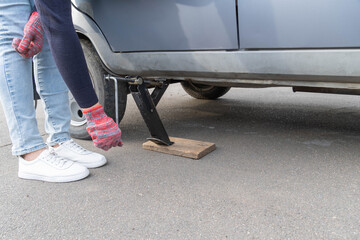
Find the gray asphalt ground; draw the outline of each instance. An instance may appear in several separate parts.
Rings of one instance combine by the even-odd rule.
[[[190,97],[177,85],[172,85],[157,107],[170,136],[215,142],[218,149],[199,161],[143,150],[141,146],[149,133],[131,97],[121,127],[123,131],[124,147],[102,152],[110,162],[104,167],[91,170],[91,176],[82,181],[65,184],[56,184],[22,180],[17,177],[17,159],[10,154],[11,146],[4,118],[1,118],[0,163],[0,239],[7,239],[317,239],[360,239],[360,110],[359,97],[354,96],[295,93],[289,88],[255,89],[233,89],[218,101],[197,100]],[[93,147],[91,141],[77,141],[82,145],[94,151],[101,152]],[[39,124],[43,130],[44,116],[39,108],[38,113]]]

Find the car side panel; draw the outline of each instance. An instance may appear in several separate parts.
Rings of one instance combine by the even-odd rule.
[[[318,87],[360,89],[360,49],[343,49],[283,50],[246,51],[242,50],[234,51],[190,51],[154,52],[116,53],[112,51],[101,30],[91,18],[74,8],[73,9],[73,19],[76,30],[90,40],[97,51],[104,65],[112,74],[124,76],[129,75],[135,76],[140,75],[146,78],[164,78],[182,80],[188,80],[222,86],[242,86],[246,84],[257,84],[261,86],[297,86]]]
[[[238,5],[239,17],[240,49],[254,49],[309,48],[337,48],[360,47],[360,0],[239,0],[239,7]]]
[[[73,2],[79,10],[93,18],[102,31],[111,47],[114,52],[139,51],[164,51],[209,50],[231,50],[239,48],[236,9],[236,0],[125,0],[74,0]]]

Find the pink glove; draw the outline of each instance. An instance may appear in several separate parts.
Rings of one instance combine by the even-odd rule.
[[[13,48],[24,58],[28,58],[32,57],[37,54],[42,50],[43,46],[43,29],[41,24],[39,15],[37,12],[33,12],[31,15],[29,20],[25,26],[24,31],[24,36],[22,40],[18,38],[14,38],[12,44]]]
[[[106,151],[113,147],[120,146],[124,145],[121,139],[121,131],[115,122],[109,117],[105,113],[101,105],[97,105],[89,109],[83,111],[87,120],[87,126],[88,124],[87,130],[91,137],[95,146],[102,149]]]

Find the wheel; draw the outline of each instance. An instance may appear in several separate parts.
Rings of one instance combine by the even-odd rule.
[[[86,60],[90,76],[96,93],[99,99],[100,104],[104,107],[104,110],[107,115],[115,120],[115,90],[114,82],[112,81],[105,80],[103,76],[107,74],[107,72],[102,65],[100,58],[89,40],[81,39],[80,40]],[[80,139],[90,139],[90,137],[86,130],[86,120],[79,106],[76,102],[70,92],[69,97],[71,116],[70,133],[72,137]],[[127,83],[123,82],[118,82],[118,104],[119,108],[118,110],[119,122],[123,117],[125,112],[128,92],[127,87]]]
[[[230,87],[221,87],[208,85],[200,84],[196,84],[192,82],[188,81],[182,81],[181,84],[184,90],[191,96],[198,99],[216,99],[226,94],[230,89]]]

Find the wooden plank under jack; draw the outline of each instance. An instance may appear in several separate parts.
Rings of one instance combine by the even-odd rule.
[[[151,141],[143,142],[143,148],[147,150],[155,151],[168,154],[180,156],[195,159],[199,159],[216,149],[215,143],[206,142],[187,139],[182,138],[170,137],[170,140],[175,143],[171,146],[159,145]]]

